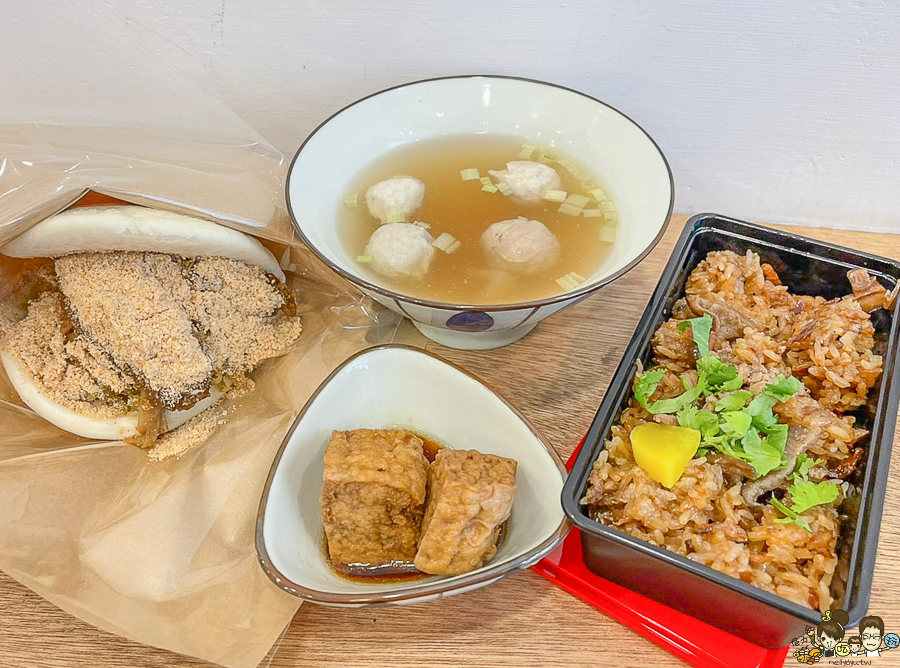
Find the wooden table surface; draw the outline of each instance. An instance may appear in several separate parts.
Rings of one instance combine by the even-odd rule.
[[[270,654],[272,667],[392,667],[462,666],[480,668],[539,666],[547,668],[614,664],[619,668],[686,665],[669,653],[563,591],[529,569],[478,591],[439,601],[397,608],[341,609],[303,604],[276,651]],[[569,456],[589,424],[686,219],[677,215],[657,248],[629,274],[580,304],[548,319],[521,341],[497,351],[461,352],[431,343],[426,347],[477,373],[519,408],[546,436],[564,459]],[[96,629],[58,609],[0,572],[0,667],[87,666],[94,668],[206,666],[213,665],[135,643]],[[884,619],[889,632],[900,632],[900,563],[894,557],[900,550],[900,470],[895,457],[890,472],[870,610]],[[793,232],[900,260],[900,236],[792,227]]]

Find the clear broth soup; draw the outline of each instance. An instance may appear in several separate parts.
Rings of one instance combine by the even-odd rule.
[[[398,175],[411,176],[425,183],[425,194],[422,206],[407,220],[428,223],[430,235],[436,239],[446,231],[462,244],[451,254],[438,249],[427,274],[421,279],[399,279],[379,275],[367,264],[359,263],[360,271],[375,284],[418,298],[460,305],[491,305],[521,303],[559,295],[594,274],[609,254],[615,238],[616,210],[596,176],[554,149],[549,158],[540,146],[533,151],[516,137],[481,135],[433,139],[398,148],[359,172],[347,190],[351,204],[338,202],[339,237],[352,257],[363,256],[370,236],[379,227],[379,220],[370,214],[365,203],[366,190],[378,182]],[[492,265],[481,243],[481,235],[492,223],[520,217],[541,221],[557,238],[562,252],[551,266],[531,274],[514,273]],[[560,212],[561,202],[542,200],[533,204],[519,202],[501,192],[485,191],[481,180],[463,180],[460,171],[475,168],[481,177],[489,177],[488,170],[504,170],[507,162],[530,159],[544,162],[556,170],[568,195],[582,195],[590,200],[576,216]],[[356,206],[352,206],[352,194],[356,194]]]

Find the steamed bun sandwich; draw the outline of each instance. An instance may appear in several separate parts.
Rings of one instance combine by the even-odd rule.
[[[286,353],[302,332],[294,301],[276,258],[254,237],[206,220],[138,206],[107,206],[71,209],[47,219],[1,248],[0,254],[16,258],[53,258],[35,266],[21,283],[33,296],[21,318],[0,328],[0,359],[15,390],[32,411],[64,430],[95,440],[122,440],[146,449],[154,461],[176,456],[208,438],[226,414],[221,401],[253,390],[250,372],[263,360]]]

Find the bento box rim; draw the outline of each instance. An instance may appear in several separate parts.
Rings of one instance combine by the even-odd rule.
[[[583,511],[580,503],[594,462],[618,413],[623,387],[630,388],[636,362],[646,352],[655,329],[653,323],[666,307],[670,294],[681,286],[675,284],[681,268],[685,265],[695,240],[705,233],[715,232],[795,253],[803,253],[811,259],[819,259],[814,255],[798,249],[797,245],[807,245],[832,252],[849,254],[862,265],[872,263],[886,265],[894,271],[893,279],[900,283],[900,263],[890,259],[713,213],[703,213],[691,217],[686,223],[609,385],[563,488],[561,499],[565,514],[576,528],[590,536],[599,537],[731,590],[762,602],[780,611],[815,624],[821,620],[820,612],[802,606],[696,562],[590,519]],[[851,552],[845,596],[842,606],[848,613],[852,628],[865,615],[869,600],[895,426],[900,380],[894,369],[900,328],[895,303],[892,313],[882,378],[867,456],[867,474],[860,495],[860,509]],[[721,224],[742,228],[745,235],[726,228]],[[764,235],[777,239],[781,244],[758,238]],[[860,526],[859,516],[868,520]]]

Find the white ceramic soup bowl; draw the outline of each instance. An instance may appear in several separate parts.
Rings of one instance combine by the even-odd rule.
[[[475,377],[429,353],[405,346],[391,345],[368,349],[349,358],[327,378],[299,414],[276,456],[261,498],[256,530],[256,545],[260,564],[273,582],[288,593],[320,604],[355,607],[379,604],[404,604],[428,601],[480,588],[537,562],[563,539],[569,527],[561,508],[560,496],[566,473],[561,460],[523,416]],[[332,430],[350,430],[360,428],[408,428],[457,449],[473,449],[517,460],[516,482],[518,487],[505,537],[495,557],[476,570],[459,576],[432,576],[420,580],[370,584],[337,576],[327,564],[320,501],[323,477],[323,458]]]
[[[490,76],[460,76],[419,81],[384,90],[349,105],[322,123],[304,142],[293,159],[286,184],[286,199],[291,218],[304,241],[328,266],[385,306],[410,318],[424,335],[447,346],[468,349],[489,349],[509,344],[528,333],[540,320],[584,298],[629,270],[645,257],[662,236],[671,214],[674,198],[674,183],[665,157],[649,135],[621,112],[587,95],[552,84],[518,78]],[[528,302],[488,306],[444,303],[409,296],[383,286],[361,272],[355,258],[342,244],[336,222],[338,208],[354,177],[370,164],[397,147],[434,138],[479,134],[513,136],[533,145],[555,147],[572,158],[597,177],[618,208],[617,236],[607,259],[584,283],[559,295]]]

